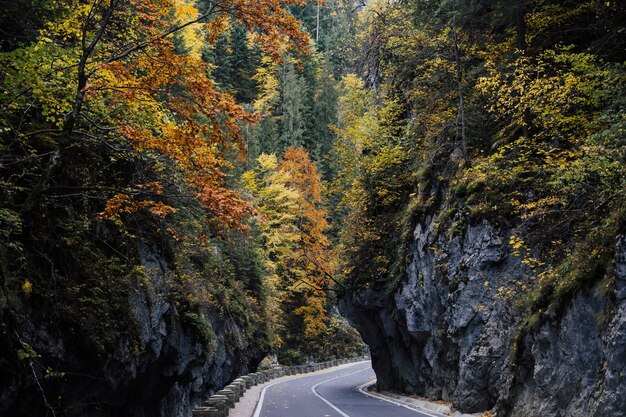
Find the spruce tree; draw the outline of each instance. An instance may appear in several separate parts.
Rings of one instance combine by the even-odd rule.
[[[280,145],[283,150],[290,146],[304,146],[305,121],[304,115],[305,111],[305,100],[306,86],[292,63],[284,62],[282,70],[280,118]]]

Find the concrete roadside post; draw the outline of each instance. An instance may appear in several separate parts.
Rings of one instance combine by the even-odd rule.
[[[229,389],[223,389],[219,391],[216,394],[220,395],[225,396],[228,398],[229,407],[234,409],[235,403],[235,395],[233,391]]]
[[[210,407],[201,407],[194,409],[192,413],[194,417],[221,417],[218,410],[214,408]]]
[[[230,385],[237,387],[237,389],[239,390],[239,394],[240,398],[244,394],[246,389],[245,384],[246,383],[241,380],[233,380]]]
[[[241,391],[242,395],[243,396],[247,389],[248,388],[247,385],[246,381],[241,377],[240,377],[236,379],[231,383],[240,386]]]
[[[230,407],[228,397],[221,395],[214,395],[204,402],[204,406],[214,408],[218,410],[218,417],[228,417],[228,411]]]
[[[227,390],[231,390],[234,394],[234,399],[237,403],[243,394],[241,391],[241,390],[240,386],[236,385],[231,383],[223,388],[223,389]]]
[[[241,377],[242,381],[244,381],[246,386],[246,389],[250,389],[254,384],[254,378],[249,375],[246,375]]]

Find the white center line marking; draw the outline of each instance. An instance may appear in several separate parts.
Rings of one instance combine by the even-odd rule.
[[[422,416],[437,417],[446,417],[443,415],[423,410],[418,410],[414,408],[393,400],[394,399],[388,399],[378,395],[374,395],[368,392],[364,388],[371,383],[367,382],[355,388],[357,391],[364,395],[402,407],[412,411]],[[316,390],[317,387],[325,383],[341,378],[347,377],[371,369],[370,366],[347,374],[338,375],[320,382],[312,386],[311,390],[315,396],[319,398],[323,401],[343,417],[351,417],[318,393]],[[264,387],[262,391],[254,413],[252,417],[260,417],[260,415],[266,391],[269,387],[289,381],[277,381]]]
[[[350,376],[370,369],[370,367],[369,367],[347,374],[336,376],[318,383],[311,387],[311,391],[319,398],[336,411],[343,417],[351,417],[342,411],[337,407],[318,393],[317,394],[316,388],[320,385],[331,381],[337,379]]]
[[[253,417],[259,417],[261,412],[264,399],[267,389],[275,385],[283,383],[288,381],[283,380],[281,381],[277,381],[267,385],[262,389],[261,394],[258,401],[254,412]],[[298,375],[289,379],[296,379],[307,376],[313,376],[311,375]],[[358,362],[353,365],[357,365],[364,362]],[[333,380],[332,378],[327,381]],[[361,370],[357,372],[364,371]],[[327,382],[326,380],[322,382]],[[350,417],[349,415],[345,417]],[[364,368],[367,369],[369,368]],[[346,376],[348,375],[343,375]]]

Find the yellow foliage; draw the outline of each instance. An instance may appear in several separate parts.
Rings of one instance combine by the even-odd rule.
[[[305,150],[301,148],[288,148],[281,159],[271,154],[262,154],[257,160],[257,166],[243,175],[244,183],[258,211],[256,222],[261,236],[265,267],[270,277],[268,281],[270,291],[268,303],[272,316],[276,318],[275,339],[276,347],[280,347],[285,340],[292,340],[301,332],[306,339],[311,341],[325,332],[328,315],[325,309],[326,293],[329,284],[327,276],[332,273],[334,263],[329,241],[323,233],[328,227],[325,210],[318,207],[321,201],[320,176]],[[300,316],[304,324],[304,329],[287,328],[288,318],[293,315]]]
[[[279,91],[279,81],[277,76],[278,68],[278,64],[274,58],[267,54],[263,54],[261,60],[261,64],[258,68],[254,78],[257,82],[259,86],[259,93],[258,98],[254,101],[253,106],[255,112],[266,115],[276,108],[278,106],[280,98]]]
[[[31,280],[26,279],[22,284],[22,291],[26,297],[30,296],[33,287],[31,282],[29,281]]]
[[[184,45],[189,51],[190,55],[197,59],[201,59],[201,50],[203,46],[206,35],[206,33],[201,25],[190,25],[181,30],[181,35]],[[182,24],[197,19],[199,12],[195,5],[197,3],[193,0],[175,0],[175,4],[174,8],[175,12],[175,23]]]

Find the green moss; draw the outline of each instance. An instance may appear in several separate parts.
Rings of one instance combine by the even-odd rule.
[[[468,188],[469,188],[467,183],[463,182],[456,186],[454,190],[454,195],[459,198],[462,198],[466,196],[468,192]]]
[[[181,314],[181,318],[184,324],[189,327],[194,335],[201,344],[207,348],[210,356],[214,351],[215,352],[217,340],[215,333],[210,323],[206,319],[202,313],[195,311],[185,311]]]
[[[600,282],[596,285],[595,294],[597,297],[606,298],[613,296],[615,288],[615,275],[614,264],[615,263],[611,262],[608,267],[604,276]]]
[[[534,313],[528,318],[527,325],[527,326],[529,330],[536,330],[539,326],[542,320],[542,311],[538,311]]]
[[[400,226],[400,232],[399,243],[395,258],[391,268],[390,280],[387,286],[387,291],[391,293],[395,292],[404,278],[407,266],[410,261],[409,257],[410,249],[410,244],[412,240],[414,230],[418,222],[424,215],[424,208],[419,197],[413,194],[409,199],[404,209],[401,213],[399,222]]]
[[[451,230],[451,237],[453,238],[457,236],[463,237],[464,236],[466,232],[468,227],[468,223],[466,217],[462,216],[457,221],[453,223]]]
[[[524,336],[536,329],[549,317],[559,317],[562,312],[581,291],[587,291],[594,287],[602,294],[608,295],[612,284],[614,274],[613,265],[615,254],[615,239],[619,232],[619,224],[626,210],[622,208],[614,212],[600,224],[588,224],[589,231],[584,240],[578,243],[574,249],[556,266],[543,272],[540,277],[540,282],[537,287],[528,293],[525,300],[526,307],[523,320],[518,330],[514,346],[518,346]]]

